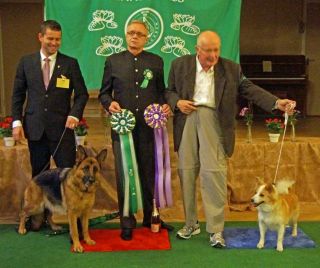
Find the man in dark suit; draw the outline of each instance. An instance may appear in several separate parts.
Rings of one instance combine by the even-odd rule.
[[[37,175],[44,169],[48,169],[50,158],[52,155],[58,167],[72,167],[75,163],[75,139],[73,130],[77,125],[82,116],[88,97],[88,93],[77,60],[58,52],[61,42],[61,27],[58,22],[51,20],[47,20],[41,24],[38,36],[41,46],[40,51],[30,55],[22,57],[18,65],[14,83],[12,99],[13,133],[14,140],[19,140],[25,136],[28,141],[33,176]],[[73,102],[71,105],[71,97],[73,94]],[[26,104],[24,109],[25,100]]]
[[[143,226],[150,227],[151,223],[152,203],[154,195],[155,173],[154,144],[154,137],[153,130],[146,124],[143,114],[146,107],[153,103],[158,103],[162,104],[163,111],[169,115],[170,109],[168,105],[164,103],[164,92],[165,88],[163,74],[163,60],[157,55],[142,50],[148,39],[148,31],[146,25],[140,21],[132,21],[127,27],[126,39],[127,45],[127,50],[118,54],[114,54],[106,59],[104,73],[101,87],[99,97],[101,103],[106,110],[111,113],[121,112],[121,108],[130,110],[134,115],[136,119],[136,124],[132,133],[134,142],[143,197]],[[132,240],[132,230],[136,225],[135,215],[123,216],[124,194],[123,190],[124,180],[122,173],[121,151],[119,137],[114,131],[112,131],[113,149],[115,159],[118,199],[120,214],[120,222],[122,230],[121,237],[124,240]],[[152,74],[152,78],[148,81],[147,87],[142,87],[146,70]],[[162,222],[162,227],[171,230],[174,228]]]
[[[200,234],[200,228],[197,218],[196,197],[196,177],[200,176],[201,193],[206,219],[206,230],[210,235],[210,246],[220,248],[225,247],[225,242],[223,237],[224,221],[224,209],[227,191],[227,172],[226,158],[232,155],[235,142],[235,118],[237,111],[236,98],[241,95],[270,113],[274,107],[283,111],[290,108],[291,113],[295,105],[294,101],[279,99],[250,82],[242,73],[239,65],[229,60],[219,57],[221,43],[220,38],[215,32],[207,31],[199,35],[196,47],[197,54],[183,56],[172,62],[169,78],[168,88],[166,92],[166,99],[171,108],[175,112],[173,124],[174,128],[174,146],[179,155],[178,166],[178,171],[181,183],[186,223],[184,227],[176,233],[179,239],[190,239],[192,235]]]

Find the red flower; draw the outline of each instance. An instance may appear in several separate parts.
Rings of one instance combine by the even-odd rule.
[[[13,120],[12,117],[7,116],[4,120],[5,121],[0,122],[0,137],[12,137],[12,124]]]
[[[75,127],[75,132],[77,136],[83,136],[87,135],[87,130],[89,127],[87,124],[86,119],[84,118],[82,118],[79,122],[76,128]]]
[[[9,116],[5,118],[4,121],[5,122],[9,124],[12,124],[13,120],[14,119],[10,116]]]

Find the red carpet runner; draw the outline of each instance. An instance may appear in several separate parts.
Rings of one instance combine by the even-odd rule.
[[[161,229],[161,233],[152,233],[149,228],[138,228],[133,230],[133,239],[130,241],[125,241],[120,238],[121,229],[91,229],[90,234],[91,238],[96,242],[96,245],[91,246],[84,243],[83,241],[82,243],[85,252],[93,252],[116,251],[141,250],[167,250],[171,248],[168,233],[166,229]]]

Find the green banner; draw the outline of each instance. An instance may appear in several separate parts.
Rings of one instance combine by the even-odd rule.
[[[45,0],[45,19],[53,19],[58,21],[62,26],[63,35],[61,48],[61,52],[74,57],[78,59],[88,88],[92,90],[100,88],[105,60],[106,56],[126,50],[125,33],[126,26],[131,19],[139,19],[145,21],[149,29],[149,39],[145,49],[161,56],[164,60],[166,78],[169,71],[171,61],[180,56],[195,53],[195,46],[197,37],[202,30],[215,30],[222,38],[222,56],[230,59],[239,62],[239,40],[240,22],[241,0],[120,0]]]

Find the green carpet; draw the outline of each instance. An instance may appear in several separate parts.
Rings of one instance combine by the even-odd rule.
[[[208,235],[205,231],[205,224],[201,224],[202,234],[193,237],[189,240],[180,240],[175,238],[175,232],[170,234],[170,238],[172,249],[165,251],[137,251],[115,252],[106,252],[75,254],[70,252],[69,236],[66,234],[48,237],[46,236],[44,231],[38,232],[31,232],[24,236],[19,236],[14,229],[14,225],[0,225],[0,268],[29,268],[43,268],[47,267],[64,268],[68,267],[81,268],[130,267],[172,267],[176,268],[185,267],[276,267],[320,267],[320,222],[302,222],[298,225],[308,236],[316,242],[317,248],[301,249],[289,248],[280,253],[273,249],[232,249],[224,250],[214,249],[209,246]],[[227,222],[226,227],[258,227],[256,222]],[[95,228],[117,228],[118,224],[106,223],[95,226]],[[174,223],[176,230],[182,227],[182,223]]]

